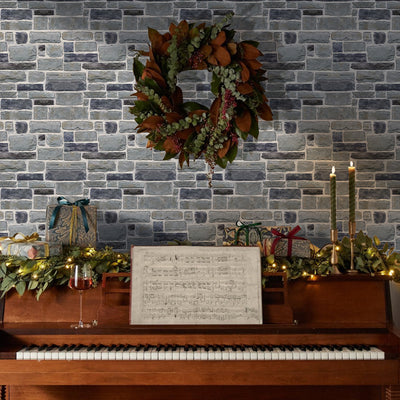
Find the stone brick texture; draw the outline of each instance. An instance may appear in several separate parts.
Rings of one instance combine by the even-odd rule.
[[[338,183],[338,226],[341,236],[348,232],[347,168],[351,159],[357,168],[357,228],[400,247],[400,1],[311,1],[281,0],[221,1],[217,0],[141,1],[23,1],[9,0],[0,3],[0,235],[37,232],[44,237],[46,205],[54,204],[58,195],[73,200],[88,196],[98,208],[98,245],[127,251],[131,245],[165,244],[172,240],[189,240],[198,245],[221,245],[223,228],[241,219],[246,222],[261,222],[265,225],[301,225],[302,234],[319,246],[327,243],[329,236],[329,174],[332,166],[336,166]],[[208,188],[207,167],[202,158],[180,169],[176,160],[162,161],[163,154],[146,148],[145,134],[138,134],[131,113],[133,85],[132,60],[136,51],[147,49],[147,27],[165,32],[171,22],[187,19],[191,22],[213,24],[230,11],[234,12],[232,26],[236,31],[236,40],[255,40],[264,54],[261,60],[268,76],[265,87],[274,115],[274,122],[261,122],[259,139],[241,143],[236,161],[225,170],[215,168],[212,187]],[[212,100],[208,75],[203,71],[181,73],[179,79],[185,98],[209,104]]]

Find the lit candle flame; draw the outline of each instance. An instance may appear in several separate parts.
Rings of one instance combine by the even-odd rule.
[[[332,172],[330,173],[335,174],[335,168],[336,167],[332,166]]]
[[[353,161],[350,161],[350,167],[353,167]]]

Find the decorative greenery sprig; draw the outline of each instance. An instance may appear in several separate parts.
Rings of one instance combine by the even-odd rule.
[[[361,231],[356,236],[354,247],[354,258],[355,269],[361,273],[365,273],[373,275],[391,275],[394,281],[400,282],[400,253],[394,252],[394,248],[389,248],[389,244],[382,245],[377,237],[370,238]],[[276,271],[276,272],[287,271],[288,279],[295,279],[302,276],[321,275],[326,275],[332,272],[330,262],[332,246],[328,245],[318,250],[313,250],[310,259],[296,257],[286,258],[278,258],[273,255],[266,257],[263,261],[263,267],[265,271],[271,272]],[[344,237],[337,245],[340,272],[344,273],[349,269],[350,263],[350,241],[348,237]]]
[[[22,296],[26,290],[35,290],[37,299],[45,290],[53,286],[60,286],[67,285],[70,277],[70,266],[74,262],[87,262],[91,265],[93,273],[93,283],[95,287],[101,279],[101,275],[105,272],[126,272],[130,270],[130,262],[128,254],[114,252],[111,248],[107,247],[103,250],[96,251],[94,248],[72,248],[64,255],[54,256],[42,259],[33,259],[17,256],[10,256],[0,255],[0,277],[1,281],[0,288],[2,298],[9,290],[14,289]]]

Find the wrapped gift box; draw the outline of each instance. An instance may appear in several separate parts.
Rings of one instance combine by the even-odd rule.
[[[61,243],[55,243],[40,241],[38,234],[34,234],[28,237],[27,237],[22,234],[17,234],[12,237],[0,238],[0,250],[3,255],[23,256],[32,259],[53,256],[61,254],[62,248]]]
[[[46,216],[46,241],[58,242],[64,245],[68,245],[84,247],[90,246],[94,248],[96,244],[97,226],[97,207],[88,205],[90,200],[84,199],[71,203],[63,198],[58,198],[58,205],[51,205],[47,207]]]
[[[274,237],[267,238],[263,240],[263,245],[264,255],[269,256],[267,255],[273,254],[277,257],[293,257],[310,258],[311,241],[295,235],[300,231],[300,227],[296,226],[296,227],[286,233],[273,229],[272,230]]]
[[[261,223],[247,224],[241,223],[243,224],[238,223],[236,224],[240,226],[230,227],[224,228],[223,239],[223,245],[227,245],[252,246],[258,245],[258,243],[262,244],[265,239],[271,238],[275,237],[271,230],[276,230],[283,234],[286,234],[290,232],[291,228],[290,226],[262,226]]]

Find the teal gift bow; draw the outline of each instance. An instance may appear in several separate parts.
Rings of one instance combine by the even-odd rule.
[[[55,208],[50,219],[49,225],[49,229],[53,229],[60,209],[61,207],[66,205],[69,206],[76,206],[80,208],[82,216],[82,218],[86,234],[89,230],[89,226],[86,211],[84,207],[84,206],[89,205],[90,201],[89,199],[81,199],[76,201],[72,203],[65,198],[61,196],[57,198],[58,205]]]
[[[250,229],[256,229],[257,232],[261,243],[262,240],[261,233],[258,227],[261,223],[261,222],[249,224],[245,224],[241,221],[237,221],[235,225],[239,227],[240,228],[236,231],[234,244],[237,246],[240,233],[243,229],[245,232],[245,243],[247,247],[249,244],[249,235]]]

